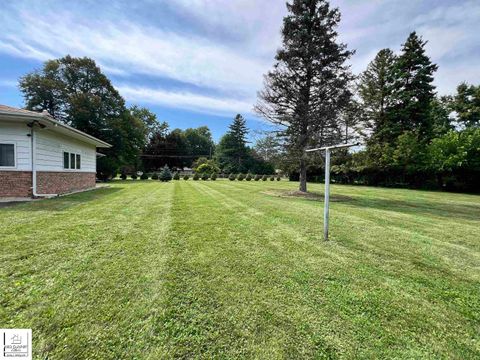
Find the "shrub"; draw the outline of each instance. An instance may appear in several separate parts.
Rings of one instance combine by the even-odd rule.
[[[180,179],[180,175],[179,172],[176,172],[173,177],[174,180],[179,180]]]
[[[183,177],[184,180],[188,180],[189,179],[189,175],[187,174],[186,173]]]
[[[132,180],[136,180],[137,179],[137,175],[136,174],[132,174],[131,177]]]
[[[231,173],[228,178],[229,178],[230,181],[234,181],[236,177],[235,176],[233,173]]]
[[[148,176],[146,173],[142,173],[142,175],[140,177],[141,180],[148,180],[149,177]]]
[[[211,178],[210,176],[211,180],[215,181],[217,178],[217,174],[216,173],[212,173]]]
[[[259,181],[262,177],[261,175],[257,174],[256,174],[254,178],[255,181]]]
[[[274,181],[275,180],[275,176],[273,174],[272,176],[271,174],[270,181]]]
[[[127,175],[123,173],[120,175],[120,177],[122,180],[126,180],[127,179]]]
[[[209,179],[210,175],[205,173],[204,173],[201,178],[205,181]]]
[[[172,174],[170,170],[167,165],[165,165],[161,172],[159,176],[159,180],[163,182],[167,182],[171,180],[172,180]]]
[[[237,177],[238,182],[239,181],[243,181],[245,179],[245,175],[241,173],[239,173]]]
[[[261,179],[263,180],[261,181],[265,181],[269,178],[268,177],[267,175],[263,175]]]
[[[282,180],[281,179],[280,175],[277,175],[276,180],[278,181]]]
[[[157,173],[153,173],[151,177],[152,180],[158,180],[159,178],[158,174]]]
[[[252,179],[252,175],[249,173],[248,173],[245,179],[247,181],[251,181]]]
[[[212,174],[210,173],[221,171],[214,160],[207,160],[207,161],[199,165],[194,171],[200,174]]]
[[[195,173],[193,177],[193,181],[194,180],[196,181],[200,179],[200,177],[198,173]]]

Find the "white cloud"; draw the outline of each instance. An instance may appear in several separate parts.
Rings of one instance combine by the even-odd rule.
[[[23,9],[14,20],[7,16],[3,18],[3,30],[0,36],[0,50],[13,55],[37,59],[43,61],[50,58],[63,56],[67,53],[76,56],[88,56],[94,58],[108,71],[115,74],[142,74],[164,77],[201,86],[251,93],[252,89],[256,90],[261,83],[262,75],[269,67],[269,63],[265,63],[242,53],[242,49],[231,49],[204,38],[179,34],[157,28],[143,26],[120,19],[116,21],[106,20],[100,23],[87,23],[78,20],[73,14],[66,12],[59,14],[45,13],[41,18]]]
[[[0,13],[0,53],[43,61],[68,54],[93,57],[105,72],[122,78],[121,93],[131,101],[145,102],[212,113],[250,112],[255,100],[255,95],[262,85],[262,75],[271,68],[276,50],[281,44],[280,30],[283,16],[286,12],[284,1],[271,0],[267,1],[249,0],[236,1],[216,0],[175,0],[119,2],[106,6],[101,2],[64,2],[53,0],[42,2],[19,0],[4,7]],[[339,31],[341,39],[358,52],[351,60],[353,72],[362,72],[379,50],[386,47],[398,50],[410,31],[417,30],[429,41],[427,52],[440,67],[436,80],[441,94],[452,92],[458,83],[464,80],[475,83],[480,82],[480,68],[474,64],[475,56],[480,56],[480,49],[477,38],[480,31],[480,2],[462,0],[452,3],[429,0],[422,1],[378,0],[332,0],[333,6],[339,6],[343,16]],[[164,80],[174,81],[176,90],[169,90]],[[209,88],[208,92],[222,95],[201,95],[201,88]],[[151,85],[157,79],[160,86]]]
[[[170,91],[163,89],[159,89],[143,87],[134,87],[127,85],[116,86],[121,94],[129,101],[144,104],[153,104],[176,108],[188,109],[194,111],[216,115],[229,115],[239,113],[249,113],[253,106],[254,100],[241,100],[234,98],[207,96],[185,91]]]

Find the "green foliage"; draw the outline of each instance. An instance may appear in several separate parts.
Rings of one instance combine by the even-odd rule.
[[[183,177],[184,180],[188,180],[189,179],[189,175],[187,174],[186,173]]]
[[[458,122],[462,124],[466,127],[480,127],[480,85],[476,86],[463,83],[457,87],[457,92],[450,100],[450,107],[452,111],[455,111],[458,117]]]
[[[152,175],[151,179],[154,180],[158,180],[159,178],[159,176],[155,171]]]
[[[137,157],[145,145],[147,130],[144,123],[125,107],[125,101],[92,59],[67,56],[62,58],[45,62],[42,69],[23,76],[20,80],[19,86],[24,96],[27,109],[37,111],[45,110],[56,119],[111,144],[113,148],[101,150],[108,157],[99,159],[97,166],[98,177],[105,180],[111,178],[120,166],[127,164],[133,164],[137,161]]]
[[[249,173],[248,173],[245,179],[247,181],[251,181],[252,179],[252,175]]]
[[[263,175],[261,179],[263,181],[267,181],[268,177],[268,175]]]
[[[167,182],[171,180],[172,180],[172,174],[168,166],[169,165],[165,165],[159,175],[159,180],[163,182]]]
[[[429,147],[430,159],[430,168],[438,172],[451,172],[463,169],[480,172],[480,128],[468,128],[460,132],[452,131],[439,138],[434,139]]]
[[[170,132],[166,129],[155,133],[151,136],[150,140],[145,149],[145,154],[154,156],[145,158],[144,162],[146,169],[156,168],[160,165],[165,163],[173,167],[183,168],[186,167],[193,167],[194,170],[201,164],[203,160],[208,161],[207,156],[214,151],[215,147],[213,141],[210,131],[207,127],[203,126],[195,129],[190,128],[185,130],[178,129],[174,129]],[[192,158],[198,157],[202,155],[204,156],[199,158],[193,163]]]
[[[201,178],[205,181],[209,179],[210,175],[206,173],[203,173]]]
[[[231,173],[228,178],[230,181],[234,181],[236,178],[235,174]]]
[[[147,173],[144,172],[140,177],[141,180],[148,180],[148,178],[149,178]]]
[[[197,173],[196,172],[193,176],[193,180],[197,181],[198,180],[200,179],[200,175]]]
[[[245,175],[243,173],[239,173],[236,178],[238,181],[243,181],[245,179]]]
[[[217,174],[216,173],[212,173],[210,179],[211,177],[211,180],[215,181],[217,178]]]
[[[200,174],[210,174],[214,172],[219,172],[220,170],[215,161],[213,160],[207,160],[201,164],[196,168],[196,172],[197,172]]]
[[[258,174],[256,174],[254,178],[255,181],[259,181],[262,177],[262,175]]]
[[[174,176],[173,177],[174,180],[179,180],[180,179],[180,175],[179,172],[175,172]]]
[[[97,176],[100,180],[105,181],[109,180],[113,178],[117,172],[118,168],[118,162],[114,159],[111,157],[106,156],[108,157],[101,157],[97,159]]]

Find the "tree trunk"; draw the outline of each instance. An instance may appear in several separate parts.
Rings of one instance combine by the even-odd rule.
[[[307,172],[306,163],[304,159],[301,159],[300,162],[300,178],[299,191],[303,192],[307,192]]]

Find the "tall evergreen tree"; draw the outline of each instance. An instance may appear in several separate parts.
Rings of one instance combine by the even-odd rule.
[[[388,132],[389,139],[392,141],[405,131],[414,131],[417,135],[419,140],[429,141],[433,134],[433,123],[431,113],[431,104],[435,97],[434,74],[438,68],[425,53],[425,45],[428,43],[415,33],[417,32],[412,32],[403,45],[401,54],[395,62],[392,74],[392,93],[393,101],[392,108],[389,115],[391,126]]]
[[[246,147],[247,141],[248,130],[245,119],[238,113],[229,127],[229,131],[221,138],[216,150],[216,157],[224,172],[245,172],[248,170],[249,150],[247,146]]]
[[[347,50],[346,45],[338,42],[336,29],[340,21],[340,11],[336,8],[331,9],[327,0],[294,0],[287,4],[288,15],[284,18],[282,31],[283,39],[283,47],[277,51],[275,67],[265,76],[264,89],[259,94],[259,99],[255,108],[256,112],[283,129],[282,133],[290,156],[298,159],[300,178],[299,190],[306,193],[307,157],[304,149],[314,145],[323,145],[339,140],[339,116],[352,97],[348,87],[352,77],[349,67],[345,63],[354,52]]]
[[[371,130],[371,135],[378,141],[382,141],[384,127],[386,126],[387,116],[386,116],[388,107],[392,105],[392,85],[391,83],[393,66],[396,58],[393,52],[389,49],[382,49],[368,66],[366,70],[360,75],[359,81],[358,92],[361,99],[362,108],[364,112],[367,129]]]

